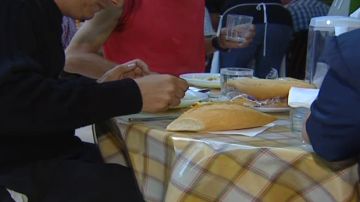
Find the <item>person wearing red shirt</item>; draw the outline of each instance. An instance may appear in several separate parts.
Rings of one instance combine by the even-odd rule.
[[[151,71],[159,73],[163,73],[175,75],[192,72],[205,72],[205,60],[206,52],[210,53],[217,49],[234,48],[241,48],[247,46],[254,35],[254,29],[250,30],[245,42],[241,43],[226,41],[224,34],[219,37],[213,37],[205,38],[203,30],[204,24],[204,16],[205,4],[203,0],[196,1],[192,0],[179,1],[175,0],[123,0],[123,5],[114,9],[106,9],[95,16],[92,20],[85,22],[75,36],[67,49],[67,62],[65,70],[72,73],[84,74],[91,77],[96,77],[104,71],[114,67],[118,64],[137,58],[141,59],[148,64]],[[104,55],[107,60],[98,55],[98,51],[103,45]]]

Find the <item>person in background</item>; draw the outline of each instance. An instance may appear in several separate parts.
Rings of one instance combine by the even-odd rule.
[[[327,15],[327,14],[329,10],[329,6],[320,0],[282,0],[283,3],[289,11],[290,11],[293,22],[293,30],[295,33],[308,30],[310,21],[313,17],[323,16]]]
[[[321,16],[326,16],[329,10],[329,6],[325,3],[320,0],[282,0],[282,3],[285,4],[286,8],[290,11],[293,23],[293,35],[287,52],[286,57],[287,76],[300,79],[304,79],[305,75],[306,57],[307,48],[308,34],[309,25],[311,18]]]
[[[210,53],[217,49],[246,47],[251,40],[254,34],[254,29],[250,30],[244,43],[233,42],[225,40],[224,31],[219,38],[217,37],[204,37],[204,10],[205,6],[203,0],[186,0],[182,1],[174,0],[123,0],[123,6],[116,8],[106,9],[98,14],[92,19],[86,22],[78,31],[66,51],[67,61],[65,68],[67,72],[82,74],[96,78],[104,72],[120,63],[136,58],[140,58],[148,64],[151,71],[158,73],[168,73],[174,75],[193,72],[204,72],[206,51]],[[98,55],[98,51],[103,47],[104,57]]]
[[[360,145],[360,116],[358,115],[360,112],[360,66],[360,53],[358,50],[360,46],[360,30],[359,29],[343,34],[337,37],[332,37],[326,44],[324,49],[323,60],[329,65],[329,69],[322,83],[318,97],[313,103],[311,107],[311,113],[307,120],[303,133],[304,138],[311,143],[315,152],[326,160],[331,162],[336,161],[343,161],[349,159],[357,159],[359,163]]]
[[[76,21],[70,17],[66,16],[63,16],[62,23],[62,29],[63,31],[62,36],[62,40],[63,48],[66,49],[66,48],[69,44],[71,40],[75,34],[77,30],[76,23]]]
[[[75,128],[108,119],[115,116],[136,113],[141,111],[150,112],[162,111],[179,104],[188,86],[185,81],[170,75],[150,75],[146,65],[140,60],[131,61],[107,72],[98,80],[81,77],[74,79],[63,79],[58,76],[64,66],[64,53],[61,41],[62,31],[62,14],[77,19],[88,19],[93,17],[96,12],[104,8],[116,6],[116,0],[2,0],[0,10],[0,27],[6,27],[6,32],[0,32],[0,110],[3,115],[0,121],[0,202],[14,202],[8,190],[26,195],[29,202],[57,202],[74,201],[85,202],[96,201],[113,202],[125,199],[129,201],[144,201],[130,169],[116,164],[105,164],[96,145],[83,142],[74,135]],[[126,67],[131,70],[133,78],[124,78],[118,81],[119,71]]]
[[[292,30],[292,23],[290,14],[282,5],[280,0],[227,0],[223,1],[213,0],[207,0],[206,3],[214,21],[213,25],[217,27],[218,23],[226,24],[226,14],[223,19],[222,22],[218,22],[220,13],[221,15],[229,9],[230,9],[227,14],[233,14],[248,15],[254,17],[253,22],[256,27],[256,34],[252,42],[246,48],[238,49],[238,48],[220,52],[220,69],[226,67],[254,67],[254,76],[261,78],[265,78],[274,71],[271,70],[276,69],[278,73],[280,70],[281,64],[291,38]]]

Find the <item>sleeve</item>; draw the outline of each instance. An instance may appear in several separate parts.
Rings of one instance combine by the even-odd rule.
[[[349,42],[349,46],[344,46],[344,43],[340,44],[340,48],[335,39],[334,39],[327,48],[327,57],[330,68],[322,84],[318,97],[311,106],[311,114],[307,122],[306,127],[310,141],[313,146],[315,152],[328,161],[333,161],[344,160],[348,158],[356,157],[360,151],[360,104],[360,87],[357,80],[360,72],[359,61],[359,54],[350,53],[357,49],[352,49]],[[342,41],[346,43],[347,39]],[[342,57],[346,55],[346,58]]]
[[[67,80],[48,78],[32,70],[27,71],[30,67],[38,65],[23,57],[16,57],[10,61],[0,58],[0,110],[2,114],[0,121],[1,129],[2,133],[13,132],[25,133],[38,132],[52,132],[62,130],[69,130],[120,115],[136,113],[141,110],[142,104],[140,91],[135,81],[131,79],[127,79],[99,84],[93,80],[82,77],[75,79]]]
[[[135,81],[131,79],[127,79],[99,84],[94,80],[83,77],[69,80],[49,77],[47,72],[51,72],[56,67],[45,67],[37,63],[33,51],[32,46],[36,46],[36,38],[30,33],[36,33],[31,26],[32,22],[26,14],[28,8],[22,7],[22,4],[16,4],[11,1],[5,0],[0,9],[0,16],[7,15],[4,19],[0,17],[0,27],[7,27],[7,31],[0,31],[0,107],[1,115],[0,122],[1,134],[11,133],[16,134],[27,134],[56,132],[70,130],[115,116],[140,112],[142,105],[142,100],[140,91]],[[23,12],[21,16],[17,14]]]

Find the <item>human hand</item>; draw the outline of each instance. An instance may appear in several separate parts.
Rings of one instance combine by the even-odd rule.
[[[225,49],[238,48],[243,48],[248,46],[252,41],[254,37],[256,32],[255,30],[255,26],[252,24],[244,24],[246,25],[241,25],[237,26],[237,30],[243,38],[243,40],[239,42],[240,41],[235,41],[226,39],[227,32],[227,28],[222,28],[220,32],[219,43],[220,46]]]
[[[188,84],[185,80],[178,78],[174,76],[162,74],[152,74],[140,78],[134,79],[138,85],[141,92],[142,97],[143,105],[142,111],[147,112],[158,112],[167,110],[170,107],[176,106],[180,104],[180,100],[184,97],[185,93],[188,88]]]
[[[133,79],[148,75],[152,72],[149,71],[148,65],[141,60],[140,59],[136,59],[126,63],[118,65],[104,73],[97,81],[100,83],[109,81],[120,80],[126,78],[131,78]]]

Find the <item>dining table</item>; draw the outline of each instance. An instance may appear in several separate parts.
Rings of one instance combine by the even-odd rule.
[[[155,202],[164,202],[186,201],[197,202],[214,201],[233,202],[260,201],[277,202],[288,201],[299,202],[303,201],[311,202],[360,201],[359,186],[358,165],[354,164],[343,168],[335,168],[315,154],[311,146],[302,140],[298,133],[292,132],[289,117],[289,112],[272,113],[278,118],[274,125],[257,135],[252,137],[235,134],[221,134],[205,132],[171,132],[166,130],[167,125],[183,112],[183,109],[174,109],[169,113],[155,116],[139,114],[127,116],[116,117],[111,120],[120,133],[108,133],[99,140],[99,144],[113,142],[117,146],[120,141],[123,148],[112,147],[114,149],[103,154],[105,159],[114,159],[118,155],[125,154],[128,164],[133,170],[140,189],[146,201]]]

